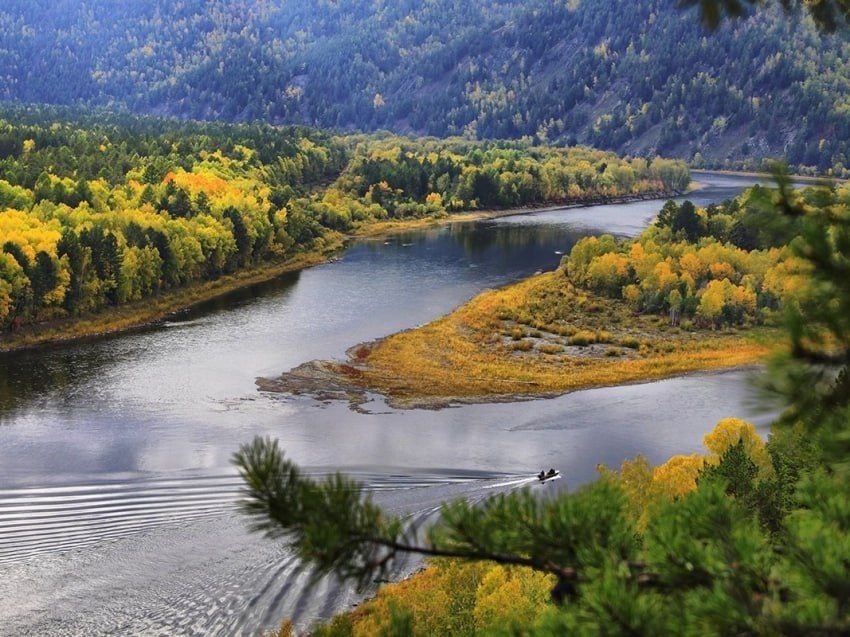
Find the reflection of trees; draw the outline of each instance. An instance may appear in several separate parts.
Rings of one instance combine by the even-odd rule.
[[[453,226],[450,234],[456,243],[462,247],[467,255],[479,255],[495,248],[501,251],[520,251],[516,261],[520,262],[529,255],[525,253],[536,248],[557,249],[567,252],[575,242],[588,234],[587,232],[568,230],[562,227],[543,225],[499,224],[475,224],[471,229],[465,226],[456,230]]]
[[[396,251],[399,246],[415,251],[427,245],[427,256],[418,250],[416,258],[429,261],[447,263],[454,262],[497,263],[522,269],[553,268],[560,262],[556,250],[568,254],[572,246],[585,235],[602,233],[594,230],[570,229],[557,225],[478,222],[450,224],[447,228],[432,229],[395,235],[386,240],[392,244],[392,253],[402,258],[408,253]],[[372,255],[387,255],[387,247],[382,240],[361,242],[357,249]]]
[[[115,361],[110,350],[91,343],[85,343],[68,348],[52,348],[36,351],[27,351],[0,355],[0,421],[15,408],[41,396],[74,385],[80,385],[98,375],[103,375],[106,367]]]
[[[24,351],[0,354],[0,421],[14,409],[56,392],[68,392],[68,388],[81,387],[91,381],[108,374],[110,366],[117,361],[133,357],[132,343],[125,334],[110,336],[90,341],[29,351]],[[286,296],[293,291],[300,278],[300,272],[290,272],[271,281],[238,289],[216,298],[206,301],[180,313],[180,320],[188,320],[230,310],[256,299],[276,295]]]
[[[238,288],[218,297],[200,303],[181,313],[181,318],[199,318],[207,315],[230,310],[252,300],[276,294],[287,296],[292,292],[300,279],[301,271],[292,271],[284,274],[269,281],[255,284],[242,288]]]

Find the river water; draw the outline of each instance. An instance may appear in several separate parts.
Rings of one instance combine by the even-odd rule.
[[[239,485],[229,459],[240,444],[259,434],[277,437],[289,455],[315,476],[339,469],[359,477],[385,507],[420,524],[432,518],[441,501],[454,497],[483,498],[497,490],[535,484],[528,478],[542,467],[560,467],[571,487],[594,478],[599,462],[613,467],[641,452],[654,462],[701,449],[701,438],[722,416],[746,416],[764,430],[771,417],[756,401],[745,372],[697,375],[646,384],[583,391],[548,400],[463,406],[437,411],[389,409],[377,396],[362,414],[344,404],[257,392],[254,379],[278,374],[310,359],[343,358],[347,347],[437,318],[481,291],[554,267],[577,239],[591,233],[637,234],[662,206],[658,201],[540,212],[476,223],[458,224],[354,244],[337,260],[212,302],[156,326],[120,336],[0,357],[0,634],[254,634],[292,616],[301,627],[356,602],[354,591],[326,580],[307,590],[307,575],[280,544],[249,533],[235,506]],[[701,205],[733,196],[752,181],[717,175],[699,175],[706,187],[690,198]],[[413,562],[399,566],[399,575],[415,567]]]

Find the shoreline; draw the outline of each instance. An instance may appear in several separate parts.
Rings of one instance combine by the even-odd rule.
[[[590,295],[578,303],[571,291],[554,302],[559,306],[557,323],[520,323],[506,308],[522,308],[550,297],[553,289],[565,289],[557,270],[480,293],[451,312],[428,323],[348,348],[344,360],[310,360],[274,377],[255,380],[258,390],[309,396],[320,401],[346,400],[352,409],[359,410],[375,395],[380,395],[389,407],[401,409],[439,409],[459,404],[504,402],[554,397],[586,388],[631,384],[716,370],[742,368],[760,364],[773,348],[776,327],[756,326],[707,331],[668,325],[665,317],[632,314],[619,301]],[[583,304],[594,309],[585,312]]]
[[[689,168],[691,173],[724,175],[726,176],[750,178],[762,178],[773,183],[774,174],[755,171],[711,169]],[[818,176],[791,174],[788,176],[792,182],[803,182],[815,184],[827,184],[833,182],[840,183],[848,180],[827,176]]]
[[[286,274],[329,262],[335,253],[344,248],[348,238],[338,235],[328,235],[329,242],[320,248],[295,254],[282,261],[266,263],[260,266],[168,292],[160,296],[149,297],[105,312],[78,317],[67,317],[24,327],[17,333],[6,333],[0,341],[0,356],[20,351],[32,350],[103,338],[144,329],[154,326],[169,318],[208,302],[245,288],[270,282]]]
[[[331,232],[325,237],[327,244],[317,249],[298,253],[282,261],[269,263],[187,287],[169,291],[159,296],[150,297],[100,313],[77,317],[65,317],[23,327],[20,331],[0,335],[0,355],[108,337],[154,326],[172,316],[241,289],[268,282],[286,274],[326,263],[352,241],[375,239],[446,224],[463,223],[556,210],[566,210],[600,205],[658,200],[681,195],[677,193],[654,192],[618,197],[594,197],[571,203],[556,204],[548,203],[518,208],[451,213],[443,217],[428,217],[420,219],[380,221],[371,223],[346,234]]]
[[[671,191],[654,191],[642,194],[628,195],[617,197],[593,197],[575,202],[558,204],[546,203],[507,209],[493,209],[455,213],[449,216],[449,222],[454,223],[493,219],[512,216],[520,216],[543,212],[584,208],[602,205],[613,205],[645,201],[660,201],[671,198],[679,197],[704,187],[705,186],[697,182],[693,182],[685,192]]]
[[[538,392],[519,392],[467,395],[392,396],[377,388],[364,387],[352,381],[351,376],[340,371],[340,367],[348,367],[348,363],[312,359],[275,378],[256,378],[257,391],[306,396],[323,403],[346,400],[352,410],[364,413],[370,412],[362,407],[377,394],[389,408],[399,410],[430,410],[437,411],[464,405],[494,404],[554,399],[577,392],[608,387],[630,386],[700,375],[706,376],[741,371],[756,371],[765,367],[764,363],[757,362],[732,364],[728,366],[699,368],[602,383],[590,383],[560,390],[551,389]],[[387,337],[372,342],[355,345],[349,351],[375,346]]]

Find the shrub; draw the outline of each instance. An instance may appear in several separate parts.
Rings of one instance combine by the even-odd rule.
[[[641,342],[639,339],[632,337],[625,337],[620,340],[620,346],[636,350],[640,348]]]
[[[558,344],[554,343],[544,343],[539,345],[537,349],[541,352],[545,354],[556,354],[560,353],[564,351],[564,347]]]
[[[596,341],[596,333],[586,330],[582,330],[577,332],[568,339],[569,345],[583,346],[597,342]]]

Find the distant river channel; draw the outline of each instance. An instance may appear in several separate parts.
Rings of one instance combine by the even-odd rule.
[[[86,342],[0,356],[0,635],[252,634],[276,628],[288,616],[303,628],[358,601],[351,589],[326,580],[307,591],[307,574],[281,544],[250,534],[235,506],[239,484],[229,458],[239,445],[258,435],[278,437],[287,454],[315,476],[341,469],[361,479],[383,506],[416,522],[433,517],[441,502],[454,497],[481,499],[494,491],[534,484],[530,477],[544,467],[560,467],[570,488],[593,479],[599,462],[617,468],[622,460],[642,453],[652,462],[700,450],[702,437],[721,417],[745,416],[765,430],[772,416],[757,401],[746,371],[697,375],[656,382],[576,392],[555,399],[455,407],[438,411],[389,409],[377,396],[362,414],[343,404],[257,392],[255,378],[276,375],[310,359],[343,359],[348,347],[426,322],[447,313],[482,290],[503,285],[556,266],[580,237],[606,232],[625,237],[639,234],[664,203],[652,201],[545,211],[436,228],[352,244],[336,261],[232,294],[150,328]],[[754,180],[702,172],[696,178],[706,186],[689,197],[700,206],[736,195]],[[400,576],[416,566],[412,563],[400,566]]]

